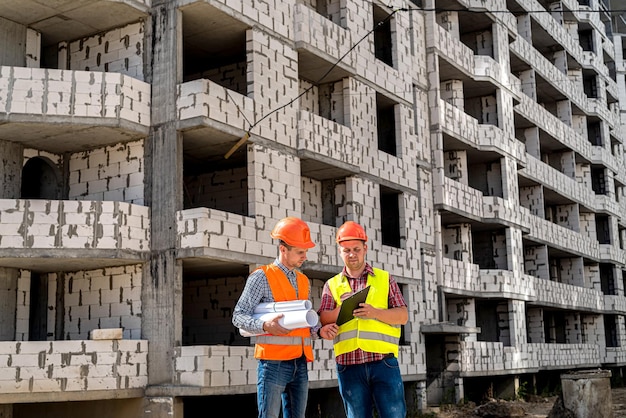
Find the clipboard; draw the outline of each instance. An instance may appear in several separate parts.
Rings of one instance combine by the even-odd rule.
[[[337,325],[340,326],[354,318],[353,311],[358,308],[360,303],[364,303],[365,302],[370,289],[369,285],[361,290],[357,292],[343,301],[336,322]]]

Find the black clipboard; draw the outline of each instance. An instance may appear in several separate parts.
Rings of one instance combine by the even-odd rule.
[[[352,295],[343,301],[337,318],[336,323],[339,326],[353,319],[354,318],[353,311],[358,308],[360,303],[364,303],[365,302],[370,289],[370,285]]]

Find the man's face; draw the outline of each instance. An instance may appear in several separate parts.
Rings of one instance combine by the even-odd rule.
[[[342,259],[346,267],[351,270],[359,270],[363,267],[366,253],[367,249],[367,245],[363,241],[357,240],[350,240],[339,243],[339,252]]]
[[[282,245],[280,246],[281,260],[282,264],[290,270],[296,268],[300,268],[307,259],[307,253],[308,249],[295,247],[288,248]]]

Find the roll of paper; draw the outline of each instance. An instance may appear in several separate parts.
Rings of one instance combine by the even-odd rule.
[[[312,327],[318,324],[319,318],[317,314],[314,310],[296,310],[298,311],[277,312],[253,314],[254,319],[260,319],[264,321],[269,321],[276,317],[277,313],[283,313],[283,317],[279,319],[279,324],[287,329],[308,328]],[[245,337],[257,336],[262,334],[252,334],[244,330],[240,329],[240,334]]]
[[[275,313],[293,311],[297,311],[302,310],[307,311],[312,309],[312,305],[311,301],[307,300],[293,300],[295,301],[271,302],[261,303],[256,306],[254,312],[257,313],[268,313],[270,312]]]

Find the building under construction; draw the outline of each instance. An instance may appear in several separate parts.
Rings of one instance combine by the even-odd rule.
[[[427,405],[557,391],[561,372],[602,368],[619,378],[626,363],[626,171],[622,122],[626,99],[622,8],[594,0],[422,0],[1,0],[0,15],[0,417],[197,418],[221,410],[237,416],[256,416],[256,363],[251,342],[233,327],[230,316],[250,271],[278,256],[277,244],[268,233],[280,218],[297,215],[309,223],[315,244],[303,269],[312,282],[314,308],[319,305],[323,284],[343,267],[334,240],[337,227],[349,219],[363,224],[370,238],[367,261],[390,272],[400,285],[409,308],[409,322],[403,327],[399,357],[410,411],[423,410]],[[332,342],[316,339],[310,371],[309,417],[342,416]]]

